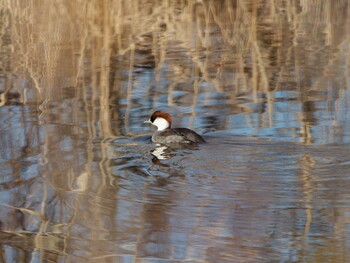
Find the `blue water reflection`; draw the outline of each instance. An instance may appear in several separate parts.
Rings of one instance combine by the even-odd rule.
[[[345,262],[350,253],[349,194],[350,181],[349,46],[349,2],[342,0],[327,2],[304,1],[295,3],[242,1],[217,3],[201,1],[160,2],[135,0],[121,4],[114,1],[62,1],[58,4],[49,1],[38,4],[33,1],[19,3],[8,1],[0,6],[0,124],[0,262],[323,262]],[[189,127],[202,135],[208,143],[185,148],[155,145],[150,139],[155,127],[143,124],[154,110],[168,111],[174,117],[173,127]]]

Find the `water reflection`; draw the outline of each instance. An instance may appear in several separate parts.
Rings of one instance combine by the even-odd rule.
[[[349,252],[349,166],[350,162],[349,91],[349,2],[342,0],[333,1],[259,2],[246,0],[214,2],[210,1],[67,1],[15,1],[0,1],[0,262],[7,262],[130,262],[178,261],[193,262],[306,262],[345,262]],[[176,122],[172,125],[194,129],[204,136],[208,143],[192,148],[166,148],[150,143],[152,129],[142,124],[156,108],[172,113]]]
[[[170,149],[168,147],[160,145],[156,145],[156,146],[151,152],[151,154],[156,158],[151,160],[155,163],[160,163],[160,160],[165,160],[171,158],[171,154],[169,152]]]

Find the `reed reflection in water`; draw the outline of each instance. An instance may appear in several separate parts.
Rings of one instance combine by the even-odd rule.
[[[350,163],[349,90],[349,1],[220,1],[78,1],[59,0],[53,1],[15,0],[0,2],[0,256],[1,262],[209,262],[346,262],[349,255]],[[172,113],[177,126],[189,127],[205,135],[207,144],[185,149],[157,147],[150,142],[151,128],[142,124],[156,108]]]

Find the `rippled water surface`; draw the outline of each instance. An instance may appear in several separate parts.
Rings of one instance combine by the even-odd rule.
[[[53,1],[0,1],[0,262],[347,262],[350,255],[350,35],[349,27],[350,5],[346,0],[326,1],[137,1],[106,0],[102,1],[57,0]],[[207,143],[188,147],[154,145],[150,139],[154,128],[143,123],[154,110],[165,110],[173,116],[173,126],[193,128],[206,139]]]

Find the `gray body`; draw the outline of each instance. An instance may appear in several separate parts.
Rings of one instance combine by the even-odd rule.
[[[183,144],[204,143],[205,141],[202,137],[193,131],[189,129],[185,128],[173,128],[171,129],[169,128],[164,130],[155,132],[152,137],[152,141],[156,143],[166,144],[170,144],[174,143]]]

